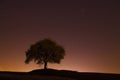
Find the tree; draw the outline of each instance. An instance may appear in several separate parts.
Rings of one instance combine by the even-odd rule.
[[[50,63],[60,63],[61,59],[64,59],[65,51],[63,47],[58,44],[54,41],[50,39],[45,39],[41,40],[30,46],[30,47],[26,52],[26,58],[25,63],[28,63],[33,60],[35,63],[40,64],[44,64],[44,69],[46,70],[47,69],[47,65],[48,61]]]

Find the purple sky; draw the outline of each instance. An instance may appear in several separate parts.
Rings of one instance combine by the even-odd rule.
[[[29,71],[33,69],[39,68],[39,66],[33,63],[27,65],[24,63],[25,57],[25,52],[29,47],[30,45],[35,43],[37,41],[46,38],[50,38],[56,41],[60,44],[63,45],[66,51],[66,55],[64,61],[63,59],[60,65],[54,64],[49,64],[48,67],[52,68],[73,70],[85,72],[97,72],[116,73],[120,73],[120,7],[119,2],[118,2],[114,0],[105,1],[99,0],[91,0],[71,1],[73,0],[67,1],[53,1],[47,0],[49,1],[31,0],[27,1],[15,0],[1,0],[0,3],[0,58],[0,70],[9,71]]]

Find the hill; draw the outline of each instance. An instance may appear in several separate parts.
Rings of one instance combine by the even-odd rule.
[[[41,70],[37,69],[39,70],[35,70],[28,72],[0,72],[0,80],[120,80],[120,74],[116,74],[100,73],[89,73],[85,72],[87,73],[73,71],[63,70],[58,70],[50,69],[46,70],[40,69]]]

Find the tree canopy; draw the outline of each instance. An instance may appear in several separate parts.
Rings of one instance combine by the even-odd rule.
[[[30,47],[26,52],[26,58],[25,63],[28,63],[33,60],[35,63],[40,64],[44,64],[44,69],[47,69],[47,65],[48,61],[50,63],[60,63],[62,58],[63,59],[64,59],[65,53],[65,52],[64,48],[60,45],[58,44],[54,41],[50,39],[45,39],[41,40],[30,46]]]

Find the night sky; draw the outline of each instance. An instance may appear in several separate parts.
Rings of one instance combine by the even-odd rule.
[[[64,59],[64,60],[61,61],[61,64],[48,64],[48,68],[73,70],[81,72],[91,72],[120,73],[120,4],[119,0],[77,0],[79,1],[71,0],[67,1],[55,0],[54,1],[48,0],[43,1],[43,0],[32,0],[27,1],[23,0],[0,0],[0,70],[3,71],[30,71],[34,69],[43,68],[43,66],[41,66],[37,65],[33,62],[27,65],[24,62],[26,57],[25,56],[25,52],[28,48],[29,50],[30,45],[35,43],[36,41],[41,40],[45,38],[50,38],[56,41],[56,42],[64,47],[66,51],[66,55]]]

